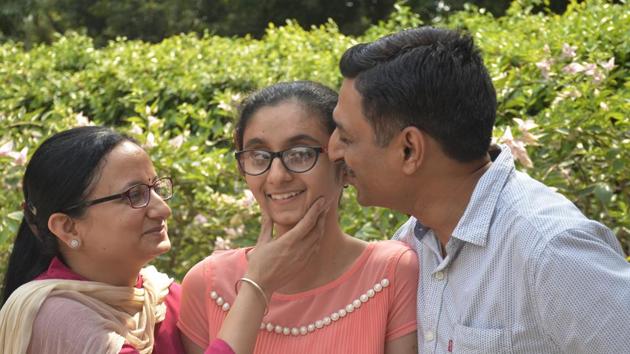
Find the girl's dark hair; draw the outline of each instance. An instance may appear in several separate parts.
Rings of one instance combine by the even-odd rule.
[[[261,108],[270,106],[274,106],[289,100],[295,100],[310,112],[315,113],[318,117],[328,133],[332,134],[335,128],[335,124],[332,117],[333,111],[337,103],[338,96],[336,92],[328,87],[318,83],[310,81],[296,81],[292,82],[283,82],[272,85],[255,92],[245,99],[240,106],[238,121],[236,125],[234,136],[235,145],[237,150],[242,150],[243,146],[243,137],[245,129],[251,117]]]
[[[54,135],[42,143],[30,159],[23,178],[24,216],[14,243],[5,277],[2,304],[7,300],[13,291],[23,284],[33,279],[46,270],[53,257],[61,257],[57,239],[48,228],[48,219],[53,213],[62,211],[73,217],[79,217],[85,212],[85,208],[76,208],[66,211],[65,209],[80,202],[89,193],[88,189],[97,176],[100,163],[113,148],[125,141],[135,141],[106,127],[89,126],[70,129]]]

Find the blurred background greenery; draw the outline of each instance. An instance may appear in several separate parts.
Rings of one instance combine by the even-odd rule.
[[[400,30],[425,24],[461,29],[470,33],[481,50],[499,96],[495,141],[509,145],[517,159],[517,167],[564,194],[589,216],[610,226],[619,238],[626,252],[630,251],[630,91],[628,60],[630,47],[630,8],[625,1],[556,2],[540,0],[516,0],[512,2],[412,1],[395,3],[384,1],[258,1],[22,0],[5,0],[0,3],[0,190],[0,278],[3,274],[21,216],[21,178],[27,158],[47,136],[76,125],[97,124],[110,126],[136,137],[150,153],[161,175],[171,175],[176,183],[169,232],[174,248],[155,262],[158,267],[180,279],[190,267],[215,249],[254,244],[258,231],[258,209],[237,172],[231,142],[236,104],[249,92],[278,81],[310,79],[338,88],[341,81],[337,61],[348,46]],[[344,194],[341,223],[345,231],[365,240],[387,239],[407,216],[384,209],[359,207],[350,188]]]
[[[385,19],[394,11],[396,0],[216,0],[3,0],[0,4],[0,32],[3,37],[18,40],[27,44],[54,41],[54,33],[64,33],[70,29],[91,37],[98,47],[120,36],[132,39],[155,42],[176,34],[194,32],[202,34],[206,32],[222,36],[239,36],[250,35],[256,38],[262,37],[269,23],[282,26],[289,18],[306,27],[323,24],[332,18],[343,34],[360,35],[371,25]],[[404,3],[425,22],[438,18],[463,9],[466,3],[483,8],[495,16],[503,16],[510,5],[511,0],[442,0],[409,0]],[[538,1],[534,10],[558,13],[564,12],[569,0]]]

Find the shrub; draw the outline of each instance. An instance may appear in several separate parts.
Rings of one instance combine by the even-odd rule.
[[[300,79],[318,80],[332,87],[339,87],[338,59],[347,47],[400,29],[420,25],[419,17],[400,4],[389,20],[370,28],[363,36],[353,37],[341,34],[334,22],[305,30],[292,21],[281,27],[269,26],[263,39],[186,35],[173,36],[155,45],[121,38],[97,50],[90,38],[71,33],[56,39],[55,43],[25,50],[20,43],[8,42],[0,46],[0,77],[5,78],[0,88],[0,188],[4,189],[0,201],[0,267],[0,274],[4,273],[12,241],[21,219],[20,179],[26,158],[46,136],[79,124],[104,124],[126,132],[145,144],[160,174],[174,176],[176,195],[170,203],[174,213],[169,227],[174,249],[156,261],[158,267],[181,279],[186,270],[217,247],[252,245],[258,233],[258,210],[237,172],[231,142],[235,103],[250,91],[277,81]],[[629,99],[627,78],[629,45],[626,39],[630,23],[627,5],[595,1],[571,4],[564,15],[535,14],[525,0],[513,3],[506,17],[496,18],[472,6],[435,24],[469,30],[482,50],[500,99],[495,140],[508,144],[519,157],[519,168],[559,190],[576,203],[587,215],[612,227],[628,251],[630,228],[628,205],[630,193],[630,123],[627,116]],[[353,189],[348,189],[343,199],[342,224],[346,232],[367,240],[388,238],[406,216],[385,209],[360,207],[355,201]]]

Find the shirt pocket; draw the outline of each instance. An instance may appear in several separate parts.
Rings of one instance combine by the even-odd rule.
[[[473,354],[508,353],[512,353],[512,347],[510,331],[505,329],[488,329],[474,328],[460,325],[456,325],[453,338],[452,349],[452,353]]]

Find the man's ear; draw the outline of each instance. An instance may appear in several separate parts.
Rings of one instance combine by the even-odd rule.
[[[426,138],[425,133],[416,127],[412,126],[408,126],[403,129],[399,135],[403,158],[402,162],[403,164],[403,172],[408,175],[414,174],[421,166],[425,157],[426,147]]]
[[[48,220],[48,228],[57,238],[70,247],[71,247],[72,240],[78,240],[80,241],[77,228],[75,223],[73,219],[66,214],[58,212],[51,215]]]

